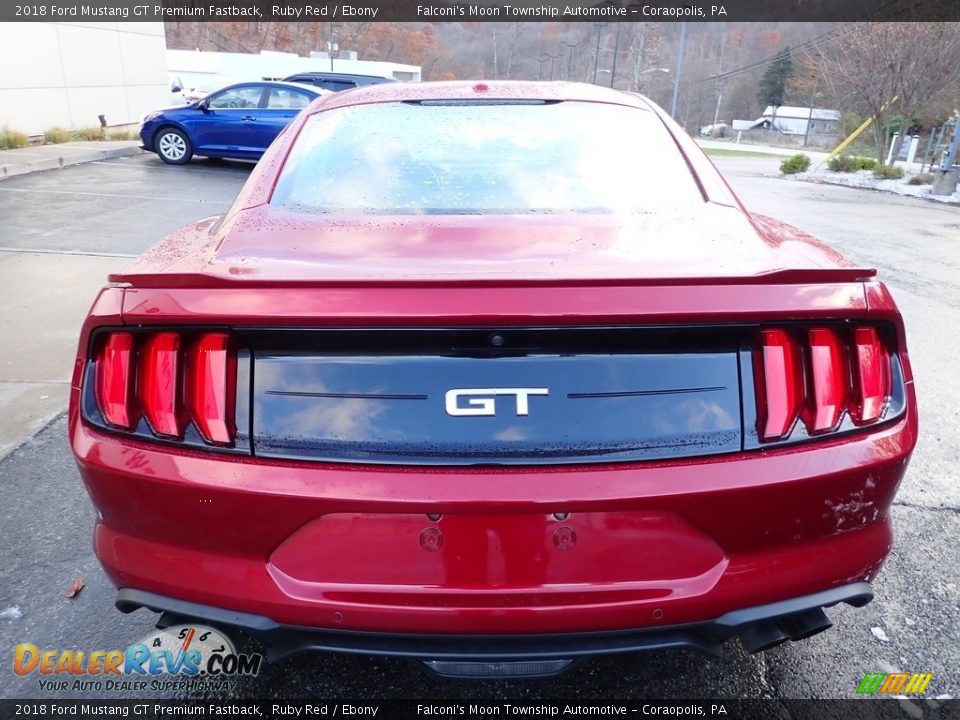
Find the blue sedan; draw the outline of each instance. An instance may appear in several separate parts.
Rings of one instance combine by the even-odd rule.
[[[140,129],[141,146],[145,150],[157,153],[163,161],[172,164],[186,164],[194,155],[257,160],[294,116],[316,98],[328,92],[316,87],[287,82],[246,82],[227,86],[190,105],[164,109],[146,115]]]

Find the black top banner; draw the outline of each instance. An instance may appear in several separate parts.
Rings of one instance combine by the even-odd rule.
[[[606,0],[599,2],[588,0],[349,0],[280,0],[273,2],[258,0],[57,0],[20,3],[6,0],[0,4],[0,21],[93,21],[116,22],[180,21],[201,22],[243,21],[260,22],[435,22],[537,22],[552,21],[575,22],[733,22],[756,21],[836,22],[960,21],[960,0],[708,0]]]

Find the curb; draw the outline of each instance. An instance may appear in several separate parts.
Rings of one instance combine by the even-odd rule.
[[[64,150],[70,151],[26,161],[0,164],[0,180],[10,177],[48,170],[60,169],[69,166],[142,154],[143,150],[136,146],[100,149],[80,148],[64,146]]]
[[[812,178],[802,178],[780,175],[779,179],[801,182],[814,185],[827,185],[835,187],[842,187],[855,190],[860,190],[883,193],[903,198],[918,200],[947,207],[960,205],[960,199],[952,199],[957,195],[943,196],[937,196],[914,194],[898,192],[894,189],[889,187],[880,187],[864,186],[833,181],[829,178],[825,179],[820,177]],[[766,175],[772,178],[777,176],[771,175]],[[940,197],[945,199],[936,199]]]

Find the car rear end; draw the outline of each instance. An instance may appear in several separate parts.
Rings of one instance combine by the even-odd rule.
[[[271,151],[226,222],[195,226],[192,242],[172,239],[182,259],[155,273],[131,271],[102,291],[82,332],[71,396],[70,441],[97,512],[96,552],[119,591],[118,606],[245,629],[265,640],[275,658],[304,648],[417,657],[442,675],[549,675],[588,655],[681,645],[712,652],[736,635],[751,652],[830,627],[822,609],[841,602],[864,605],[893,539],[888,511],[916,440],[917,416],[903,325],[890,294],[866,271],[845,265],[752,271],[672,269],[668,262],[601,271],[595,252],[578,250],[578,269],[541,267],[585,244],[613,248],[608,220],[512,218],[393,217],[304,219],[279,200],[297,193],[261,176],[297,155],[288,145],[309,120],[301,118]],[[811,256],[821,251],[781,225],[710,200],[716,229],[746,226],[767,244],[801,244]],[[343,253],[352,231],[363,261],[340,262],[337,278],[318,253]],[[441,237],[458,252],[441,262],[410,251]],[[693,153],[686,156],[701,167],[698,192],[725,187]],[[517,254],[510,239],[518,234],[536,251]],[[276,231],[266,241],[250,229],[267,225]],[[274,265],[253,249],[272,247]],[[461,256],[481,246],[475,264]],[[157,266],[163,251],[143,261]]]

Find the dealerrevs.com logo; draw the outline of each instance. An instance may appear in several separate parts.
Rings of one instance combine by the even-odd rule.
[[[13,667],[15,674],[23,676],[37,674],[40,689],[54,691],[77,690],[145,690],[158,691],[190,684],[191,689],[219,689],[234,677],[259,675],[263,661],[263,655],[238,653],[230,639],[216,629],[199,625],[181,625],[160,630],[123,650],[42,650],[33,643],[22,643],[15,646]],[[172,680],[163,676],[176,676]]]
[[[898,672],[894,673],[867,673],[861,681],[857,688],[856,693],[861,694],[900,695],[921,694],[925,692],[933,677],[932,673],[917,673]]]

